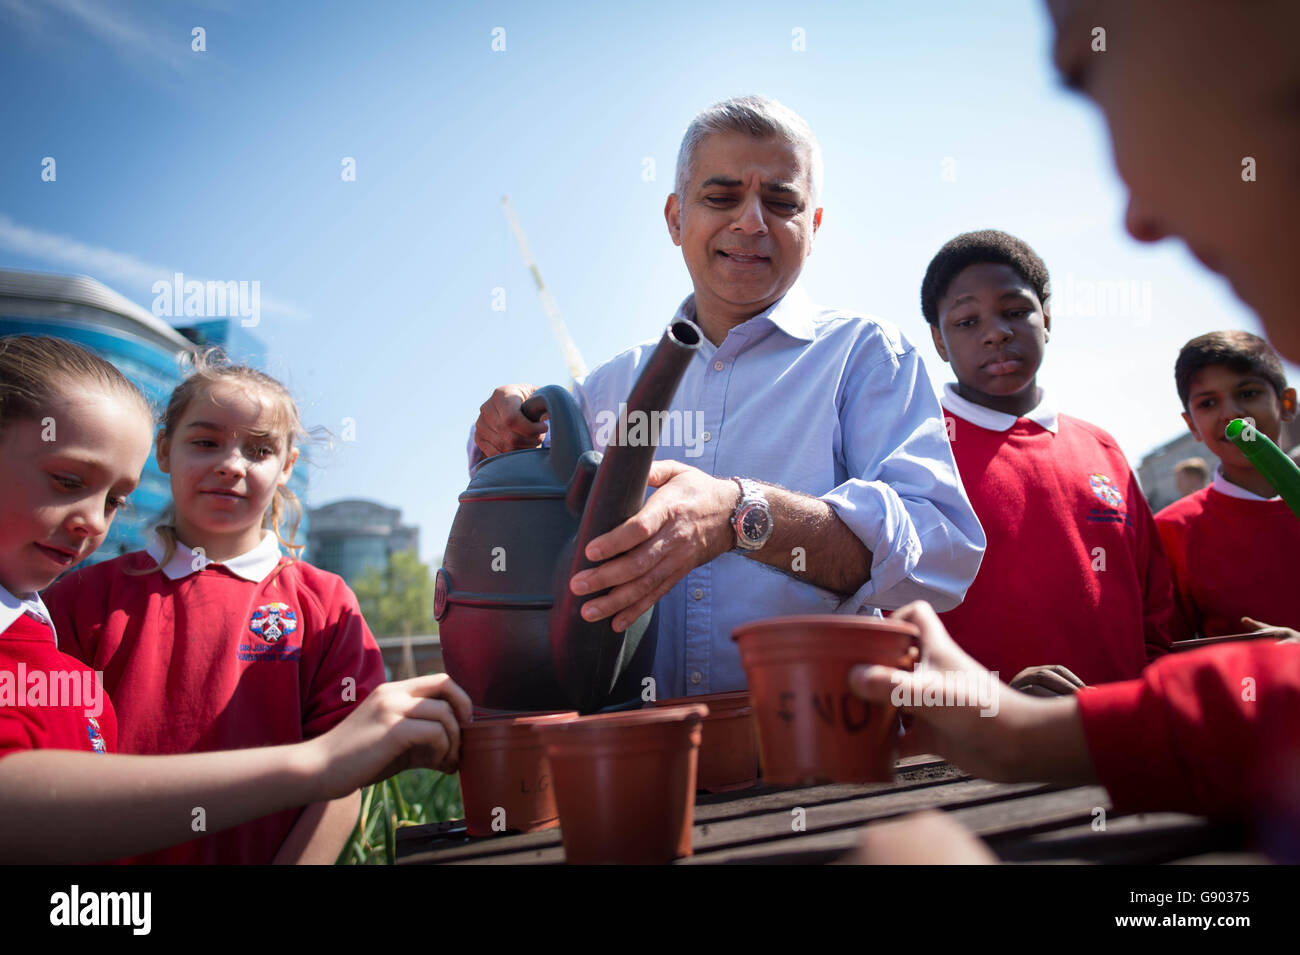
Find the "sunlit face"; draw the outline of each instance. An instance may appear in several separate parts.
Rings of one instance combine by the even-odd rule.
[[[1264,378],[1248,372],[1237,372],[1224,365],[1210,365],[1195,374],[1189,383],[1188,410],[1182,415],[1192,434],[1218,456],[1225,465],[1248,470],[1253,467],[1238,447],[1225,437],[1225,428],[1234,418],[1251,418],[1259,432],[1276,442],[1280,434],[1281,422],[1293,420],[1296,410],[1296,391],[1287,388],[1280,397],[1273,386]]]
[[[1048,0],[1056,30],[1054,58],[1067,83],[1083,92],[1101,107],[1110,129],[1116,166],[1130,193],[1125,226],[1141,242],[1179,236],[1205,265],[1228,278],[1238,295],[1258,313],[1274,346],[1291,360],[1300,360],[1300,323],[1294,318],[1294,269],[1300,242],[1300,63],[1292,49],[1300,28],[1300,5],[1290,0],[1266,0],[1248,5],[1216,0]],[[1097,28],[1105,29],[1105,51],[1095,50]]]
[[[211,540],[243,535],[251,547],[260,538],[263,520],[277,489],[288,482],[298,451],[288,447],[287,436],[272,434],[274,417],[268,401],[255,391],[243,391],[228,385],[218,385],[192,399],[170,437],[159,436],[157,458],[161,470],[170,475],[178,529],[184,542],[192,546],[210,546]]]
[[[0,582],[12,594],[29,594],[49,586],[57,576],[92,554],[102,543],[118,510],[136,486],[149,454],[151,422],[139,403],[128,397],[92,389],[74,388],[52,403],[42,418],[10,421],[0,434]]]
[[[955,276],[937,304],[938,323],[930,329],[939,356],[951,364],[956,377],[965,389],[975,392],[974,400],[982,396],[1010,397],[1033,387],[1050,330],[1050,317],[1031,285],[1014,269],[1004,264],[980,263],[966,267]]]
[[[695,289],[697,307],[727,319],[743,319],[759,313],[783,296],[798,278],[821,219],[821,210],[813,208],[810,159],[805,151],[777,139],[757,139],[738,132],[708,135],[695,150],[689,180],[682,196],[670,195],[664,212],[674,244],[680,246]]]

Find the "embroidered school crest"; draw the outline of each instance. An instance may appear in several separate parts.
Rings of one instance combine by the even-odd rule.
[[[95,717],[88,717],[88,737],[92,748],[95,753],[106,754],[106,744],[102,736],[99,724]]]
[[[1092,491],[1099,499],[1112,508],[1119,509],[1123,507],[1124,501],[1123,496],[1112,480],[1106,475],[1099,473],[1093,473],[1089,479]]]
[[[274,644],[296,631],[298,625],[295,611],[285,603],[277,602],[258,607],[251,617],[249,630],[267,642]]]

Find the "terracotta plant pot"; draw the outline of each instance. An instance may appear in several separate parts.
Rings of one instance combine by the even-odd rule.
[[[657,702],[655,706],[662,707],[702,704],[709,708],[704,721],[698,761],[697,790],[716,793],[748,788],[758,784],[758,752],[749,694],[744,691],[675,698]]]
[[[557,827],[558,817],[550,768],[545,755],[545,749],[533,727],[574,719],[578,713],[568,712],[523,714],[516,716],[479,717],[461,727],[461,759],[459,776],[468,834],[477,837],[498,835],[504,832],[529,832]]]
[[[573,864],[662,864],[691,853],[695,784],[702,722],[708,711],[706,706],[694,705],[600,714],[567,721],[537,724],[536,731],[545,744],[552,771],[567,863]]]
[[[861,616],[809,615],[761,619],[733,630],[746,672],[757,724],[764,782],[777,785],[798,785],[819,782],[863,783],[892,780],[898,729],[897,709],[891,705],[868,704],[851,693],[847,676],[856,664],[873,663],[911,670],[914,665],[917,628],[902,622]]]

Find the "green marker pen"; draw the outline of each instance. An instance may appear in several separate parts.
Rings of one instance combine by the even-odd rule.
[[[1270,483],[1296,516],[1300,519],[1300,467],[1271,440],[1243,419],[1235,419],[1227,425],[1225,436],[1237,446],[1261,475]]]

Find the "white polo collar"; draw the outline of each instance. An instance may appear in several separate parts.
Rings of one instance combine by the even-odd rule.
[[[1240,499],[1259,502],[1278,501],[1283,499],[1279,496],[1267,498],[1259,496],[1248,490],[1230,482],[1224,477],[1220,467],[1216,467],[1212,485],[1213,489],[1227,496]]]
[[[261,582],[273,571],[280,561],[281,551],[279,543],[275,535],[264,529],[262,539],[254,548],[238,556],[222,561],[213,561],[178,540],[174,555],[161,570],[171,580],[180,579],[205,568],[210,564],[218,564],[238,576],[251,582]],[[146,553],[160,564],[165,551],[163,542],[155,531],[155,537],[146,548]]]
[[[0,585],[0,633],[8,629],[17,619],[25,614],[32,616],[50,627],[52,635],[54,631],[52,619],[39,594],[34,593],[24,597],[18,597]]]
[[[944,389],[943,406],[971,423],[988,430],[1007,432],[1018,420],[1017,416],[997,411],[967,400],[958,393],[953,383],[946,383]],[[1038,405],[1024,415],[1020,416],[1055,434],[1059,428],[1058,415],[1054,405],[1048,398],[1046,390],[1041,388],[1041,398]]]

